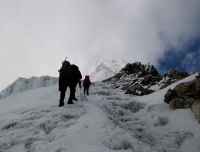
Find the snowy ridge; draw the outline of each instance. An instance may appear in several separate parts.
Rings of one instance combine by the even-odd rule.
[[[116,60],[110,59],[105,61],[101,63],[100,63],[96,66],[91,68],[91,69],[88,73],[88,74],[90,77],[91,81],[95,82],[96,81],[101,81],[108,78],[113,76],[121,70],[121,69],[128,63],[120,59]]]
[[[34,89],[42,87],[51,86],[57,83],[58,82],[58,78],[54,77],[46,76],[40,76],[42,77],[38,77],[24,78],[20,77],[10,85],[3,90],[0,94],[0,99],[8,96],[14,94],[28,90],[33,89]]]

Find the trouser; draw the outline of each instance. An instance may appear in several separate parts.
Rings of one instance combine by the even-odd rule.
[[[77,83],[73,82],[66,82],[60,83],[59,81],[60,95],[60,104],[63,105],[64,103],[65,94],[68,86],[69,86],[70,90],[70,95],[68,101],[68,103],[72,103],[72,99],[76,98],[75,97],[75,88]]]
[[[84,84],[84,95],[86,92],[88,96],[89,94],[89,84]]]
[[[75,95],[77,82],[72,81],[71,85],[69,86],[70,88],[70,97],[71,99],[75,99]]]

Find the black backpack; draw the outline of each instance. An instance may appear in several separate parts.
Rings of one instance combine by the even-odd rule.
[[[78,66],[74,65],[71,65],[70,68],[70,72],[69,70],[70,76],[70,78],[74,80],[78,80],[82,78],[82,76],[79,70]]]
[[[70,76],[70,65],[71,67],[70,62],[66,61],[63,61],[62,64],[62,66],[59,71],[60,75],[60,77],[67,78],[71,77]]]

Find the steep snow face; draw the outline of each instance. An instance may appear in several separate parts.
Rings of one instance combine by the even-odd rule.
[[[58,82],[58,78],[54,77],[46,76],[43,76],[39,77],[33,77],[26,79],[28,78],[22,78],[20,77],[10,85],[6,88],[0,93],[0,99],[8,96],[14,94],[25,91],[26,90],[34,89],[42,87],[51,86],[57,83]]]
[[[96,67],[92,67],[90,71],[89,70],[88,74],[90,77],[91,81],[95,82],[96,81],[101,81],[108,78],[113,76],[117,73],[123,68],[124,68],[127,63],[127,62],[124,61],[120,59],[116,60],[110,59],[105,61],[101,63],[99,63]]]

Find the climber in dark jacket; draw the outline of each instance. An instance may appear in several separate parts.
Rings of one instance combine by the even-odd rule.
[[[68,85],[70,89],[70,95],[68,100],[68,104],[75,104],[71,101],[74,100],[76,100],[75,95],[75,91],[76,91],[75,89],[78,82],[79,82],[79,87],[81,87],[81,83],[80,78],[81,80],[82,76],[77,66],[75,65],[70,65],[69,71],[70,71],[67,77],[65,75],[63,76],[60,71],[59,82],[60,99],[59,106],[60,107],[64,106],[64,104],[65,92],[66,92]]]
[[[84,91],[84,95],[86,92],[88,96],[89,94],[89,88],[91,84],[91,82],[88,75],[86,75],[84,81],[83,80]]]

